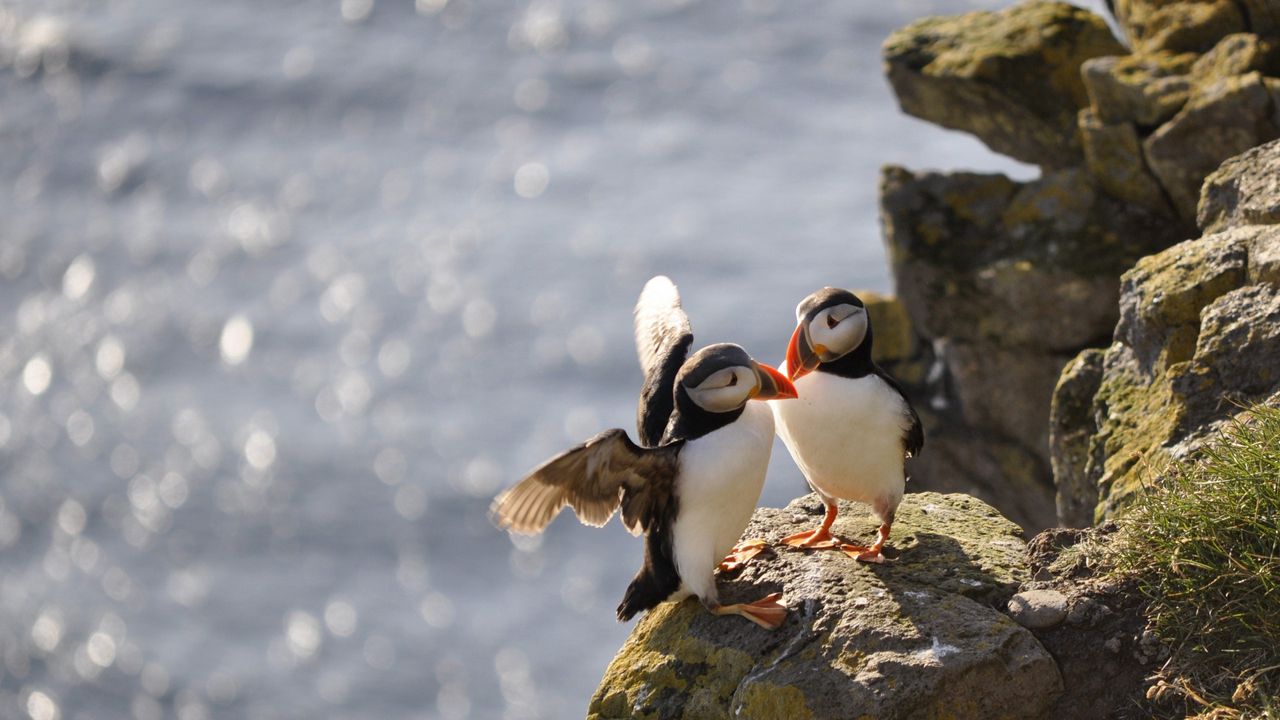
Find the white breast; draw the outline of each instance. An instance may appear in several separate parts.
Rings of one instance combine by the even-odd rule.
[[[675,561],[686,591],[708,601],[716,601],[713,570],[739,540],[755,509],[763,486],[773,443],[774,417],[764,403],[749,401],[739,419],[727,426],[687,443],[680,453],[681,468],[677,488],[679,505],[677,518],[672,529]]]
[[[857,501],[894,509],[903,495],[905,455],[902,440],[910,419],[905,401],[895,389],[874,374],[853,380],[815,371],[795,381],[799,398],[769,403],[775,415],[779,435],[810,484],[821,493],[831,497]]]

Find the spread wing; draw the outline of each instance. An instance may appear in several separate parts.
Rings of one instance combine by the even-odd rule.
[[[674,485],[681,443],[672,443],[661,447],[645,448],[635,445],[621,428],[604,432],[546,462],[514,486],[499,495],[491,506],[492,517],[498,527],[529,535],[543,530],[566,505],[571,506],[582,523],[596,527],[603,526],[621,506],[623,523],[634,536],[647,529],[655,512],[674,500]]]
[[[641,443],[650,447],[658,446],[674,408],[674,392],[676,375],[687,356],[693,340],[693,336],[688,318],[682,308],[677,288],[667,276],[656,276],[647,282],[635,307],[635,337],[637,351],[644,378],[637,414],[637,428]]]
[[[874,369],[875,373],[894,389],[902,396],[907,412],[908,425],[904,434],[904,446],[906,454],[910,457],[918,457],[923,449],[924,441],[924,434],[921,421],[905,392],[899,383],[891,376],[877,365]]]

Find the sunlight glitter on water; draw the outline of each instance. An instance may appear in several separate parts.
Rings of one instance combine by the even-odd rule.
[[[795,300],[822,282],[885,287],[873,202],[878,165],[970,166],[982,153],[901,121],[880,77],[876,40],[917,14],[983,3],[860,4],[753,0],[738,4],[590,0],[477,5],[466,0],[348,1],[283,6],[136,0],[73,4],[15,0],[0,7],[0,92],[4,92],[0,254],[0,506],[0,717],[271,720],[307,717],[462,717],[553,718],[579,715],[605,664],[628,630],[611,613],[641,548],[620,529],[588,530],[562,518],[544,536],[507,540],[486,519],[491,495],[549,456],[610,426],[632,427],[638,377],[629,329],[634,295],[650,274],[668,272],[680,282],[699,338],[782,348]],[[796,478],[779,467],[784,501]],[[813,197],[846,198],[810,212]]]

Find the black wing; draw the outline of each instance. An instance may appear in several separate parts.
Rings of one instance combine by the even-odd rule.
[[[924,435],[921,420],[899,382],[877,365],[874,368],[875,374],[886,382],[902,396],[908,415],[908,426],[905,431],[903,440],[906,454],[911,457],[918,457],[923,449],[924,441]]]
[[[621,506],[623,524],[634,536],[647,529],[663,508],[674,500],[674,481],[678,468],[679,442],[655,448],[645,448],[635,445],[621,428],[604,432],[546,462],[514,486],[497,496],[491,507],[492,518],[498,527],[528,534],[542,531],[566,505],[571,506],[582,523],[596,527],[603,526]]]
[[[674,392],[677,373],[687,357],[693,338],[689,321],[681,306],[678,290],[669,278],[657,275],[644,286],[635,309],[635,336],[637,352],[644,377],[644,383],[638,404],[637,427],[640,442],[649,447],[658,447],[674,408]]]

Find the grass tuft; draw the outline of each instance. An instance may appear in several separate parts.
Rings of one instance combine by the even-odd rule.
[[[1259,405],[1240,415],[1246,420],[1232,424],[1192,462],[1174,463],[1124,517],[1114,559],[1120,571],[1134,574],[1149,602],[1149,625],[1173,652],[1162,674],[1161,688],[1180,696],[1204,718],[1280,717],[1280,570],[1280,409]]]

